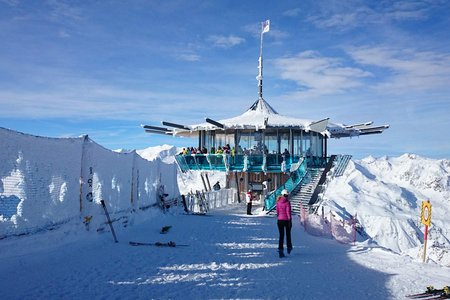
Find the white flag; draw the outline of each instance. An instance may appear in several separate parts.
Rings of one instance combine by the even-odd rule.
[[[270,28],[270,20],[265,20],[267,21],[262,22],[262,33],[264,33],[269,32]]]

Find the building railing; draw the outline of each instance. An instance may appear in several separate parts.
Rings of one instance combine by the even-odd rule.
[[[241,155],[219,154],[200,154],[186,155],[180,154],[175,156],[176,159],[182,171],[195,170],[215,170],[228,172],[233,171],[245,172],[284,173],[291,172],[291,168],[301,160],[308,164],[308,166],[323,166],[327,163],[327,158],[321,157],[311,157],[305,158],[298,155],[267,154],[265,155]]]
[[[282,190],[286,189],[289,193],[302,181],[305,176],[307,172],[307,159],[303,158],[297,163],[292,165],[290,172],[290,178],[286,182],[273,192],[266,197],[265,202],[265,209],[269,212],[274,209],[276,204],[276,200],[281,194]]]

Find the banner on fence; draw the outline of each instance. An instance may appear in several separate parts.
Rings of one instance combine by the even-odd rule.
[[[309,214],[302,207],[300,215],[300,224],[304,227],[305,231],[312,235],[318,236],[322,236],[332,238],[338,241],[338,242],[348,244],[356,242],[356,229],[355,225],[357,221],[356,220],[356,216],[349,220],[338,219],[330,212],[329,216],[327,217],[316,214]]]

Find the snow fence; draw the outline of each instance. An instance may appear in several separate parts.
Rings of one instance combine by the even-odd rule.
[[[355,217],[349,220],[340,219],[330,211],[329,216],[314,214],[308,214],[306,210],[302,208],[300,215],[300,222],[303,227],[305,231],[312,235],[317,236],[321,236],[331,238],[341,243],[347,244],[356,243],[356,233],[359,227],[359,223]]]
[[[104,200],[111,216],[116,219],[125,217],[139,209],[143,210],[158,203],[159,195],[162,191],[171,199],[179,196],[176,164],[167,164],[158,158],[152,161],[145,160],[134,151],[126,153],[119,153],[104,148],[85,136],[77,138],[51,138],[34,136],[0,128],[0,238],[16,235],[22,235],[52,228],[75,219],[79,223],[84,222],[87,228],[96,229],[103,227],[106,220],[100,200]]]

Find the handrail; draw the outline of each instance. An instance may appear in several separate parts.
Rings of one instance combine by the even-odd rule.
[[[322,172],[321,176],[317,185],[311,197],[309,205],[310,204],[311,205],[315,203],[317,201],[318,195],[321,190],[322,186],[324,183],[327,177],[327,175],[330,170],[331,169],[336,158],[336,155],[332,155],[329,160],[327,164]]]
[[[352,157],[351,155],[339,155],[338,158],[338,160],[335,168],[334,177],[337,177],[342,176],[348,164]]]
[[[303,158],[299,156],[287,156],[280,154],[261,154],[257,155],[251,154],[247,155],[215,154],[179,154],[175,156],[182,171],[195,170],[219,170],[228,172],[232,171],[253,172],[281,172],[285,173],[295,166],[294,162]]]
[[[298,167],[295,171],[291,172],[291,176],[285,183],[285,184],[279,187],[265,199],[265,208],[267,209],[267,213],[271,212],[275,208],[276,204],[276,200],[281,193],[282,190],[286,189],[289,193],[293,191],[296,186],[302,181],[306,174],[307,168],[307,160],[301,157],[298,163]]]

